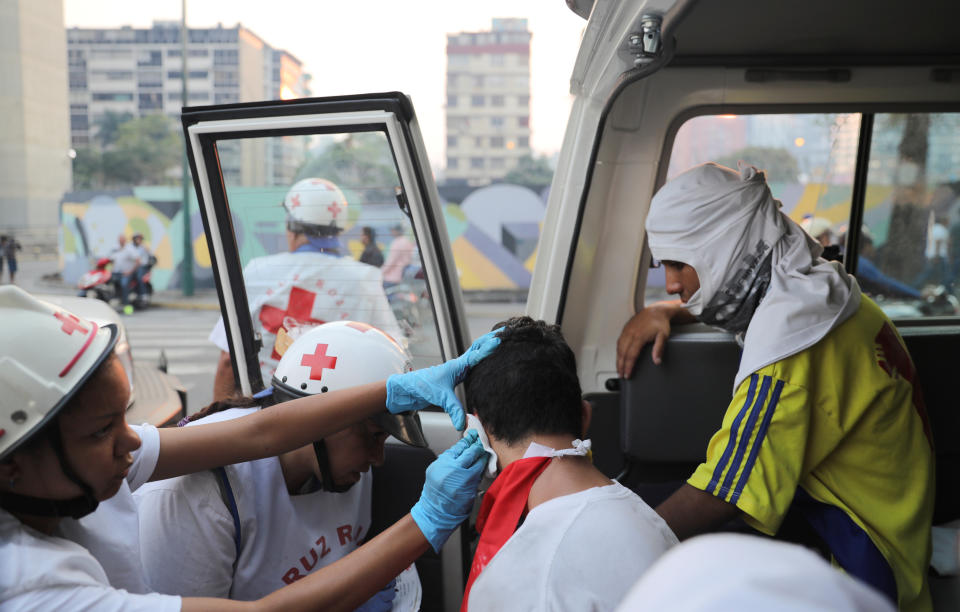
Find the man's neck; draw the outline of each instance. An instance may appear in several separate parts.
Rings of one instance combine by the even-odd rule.
[[[568,455],[554,458],[535,482],[528,498],[527,509],[531,510],[536,506],[552,499],[580,492],[595,487],[610,485],[612,482],[596,469],[588,457],[572,456]],[[558,450],[572,448],[573,437],[566,435],[534,435],[522,441],[512,445],[503,444],[492,438],[491,445],[498,456],[501,468],[505,468],[513,462],[521,459],[532,442]]]

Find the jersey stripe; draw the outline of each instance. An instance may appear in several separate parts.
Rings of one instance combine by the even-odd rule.
[[[730,436],[723,453],[715,468],[711,479],[705,491],[713,495],[731,455],[737,438],[738,429],[743,418],[747,413],[752,404],[758,378],[758,374],[751,374],[750,381],[746,401],[731,425]]]
[[[769,390],[771,377],[763,376],[761,387],[740,437],[735,456],[720,489],[719,493],[725,500],[731,491],[736,476],[740,469],[741,463],[753,436],[754,429],[765,404]]]
[[[763,442],[784,385],[784,380],[777,380],[762,422],[741,475],[729,503],[735,504],[741,495],[742,491],[749,479],[751,471]]]

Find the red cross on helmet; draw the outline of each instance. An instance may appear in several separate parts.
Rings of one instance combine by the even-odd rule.
[[[322,226],[344,230],[347,217],[347,201],[342,191],[333,182],[319,178],[308,178],[299,181],[293,185],[286,195],[284,202],[284,207],[291,220],[307,226]]]
[[[4,459],[51,421],[82,386],[89,376],[110,354],[118,338],[118,329],[114,324],[100,327],[94,322],[82,319],[63,309],[34,297],[18,287],[7,285],[0,288],[0,318],[4,323],[0,328],[0,396],[3,408],[0,412],[0,460]]]
[[[320,325],[303,333],[284,352],[272,380],[275,396],[281,401],[384,380],[393,374],[408,372],[412,369],[411,357],[405,349],[386,333],[369,324],[351,321],[339,321]],[[427,446],[418,415],[414,412],[394,415],[385,411],[373,417],[374,422],[385,431],[407,444],[418,447]]]

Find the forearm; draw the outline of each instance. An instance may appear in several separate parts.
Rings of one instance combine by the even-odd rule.
[[[741,512],[737,507],[686,483],[655,509],[680,540],[712,530],[739,516]]]
[[[219,466],[279,455],[325,437],[386,409],[386,387],[383,381],[285,402],[240,418],[214,423],[181,428],[160,428],[160,451],[158,461],[151,480],[158,480],[209,469]]]
[[[379,591],[429,548],[429,544],[409,513],[406,516],[369,542],[338,561],[256,602],[257,606],[264,610],[314,610],[321,609],[329,612],[352,611]]]

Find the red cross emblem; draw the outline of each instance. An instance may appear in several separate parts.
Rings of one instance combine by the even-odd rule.
[[[335,220],[342,209],[335,200],[328,208],[332,215]]]
[[[88,332],[87,328],[83,326],[79,318],[72,314],[60,312],[56,312],[54,316],[63,323],[61,331],[71,336],[76,329],[85,334]]]
[[[306,354],[302,356],[301,365],[310,367],[310,380],[322,380],[322,369],[335,369],[338,357],[325,355],[329,344],[317,344],[314,354]]]
[[[297,287],[291,288],[286,311],[271,305],[264,305],[259,314],[259,319],[265,331],[275,334],[282,325],[284,318],[288,316],[301,323],[306,323],[317,325],[325,323],[325,321],[311,318],[316,294]],[[281,356],[274,350],[272,354],[273,359],[279,360]]]
[[[295,208],[300,206],[301,205],[300,196],[298,193],[291,196],[292,205],[291,203],[291,208]]]

